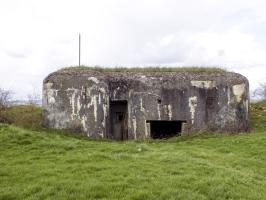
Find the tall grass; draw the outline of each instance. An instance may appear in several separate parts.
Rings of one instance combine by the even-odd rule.
[[[19,105],[17,106],[12,106],[8,108],[7,113],[9,120],[10,123],[15,125],[18,126],[26,128],[39,128],[41,127],[42,115],[42,108],[38,106],[34,105]]]
[[[266,101],[260,101],[262,102],[252,103],[251,104],[251,126],[254,132],[255,131],[265,131],[266,129]]]
[[[74,66],[70,67],[63,68],[59,71],[89,71],[108,72],[140,72],[144,73],[153,72],[192,72],[196,73],[203,72],[214,73],[221,72],[225,72],[227,71],[223,68],[217,67],[113,67],[115,68],[107,67],[99,67],[77,66]]]

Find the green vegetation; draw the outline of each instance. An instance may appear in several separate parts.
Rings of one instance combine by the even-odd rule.
[[[251,105],[251,124],[253,128],[254,131],[266,131],[266,101],[261,101],[263,102],[253,103]]]
[[[137,199],[141,200],[146,199],[249,199],[265,199],[266,193],[266,122],[266,103],[260,103],[252,105],[252,122],[255,131],[249,134],[231,135],[200,135],[193,137],[180,137],[169,140],[132,141],[120,142],[101,140],[93,140],[82,137],[74,137],[67,135],[64,131],[46,130],[39,128],[27,129],[0,123],[0,199],[80,199]],[[25,127],[29,125],[26,119],[18,125]],[[21,114],[17,106],[13,113]],[[36,108],[35,114],[39,117],[39,108]]]
[[[60,70],[58,71],[89,71],[108,72],[143,72],[141,73],[150,72],[192,72],[197,73],[202,72],[213,73],[222,72],[226,72],[226,70],[222,68],[216,67],[117,67],[113,68],[103,67],[98,67],[78,66],[74,66],[72,67],[67,67]]]
[[[42,112],[42,108],[34,105],[19,105],[17,106],[13,106],[9,108],[8,109],[8,117],[11,124],[25,128],[40,128],[41,126],[41,120]]]

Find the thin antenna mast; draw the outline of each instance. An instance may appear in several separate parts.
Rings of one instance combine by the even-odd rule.
[[[79,67],[81,64],[81,35],[79,32]]]

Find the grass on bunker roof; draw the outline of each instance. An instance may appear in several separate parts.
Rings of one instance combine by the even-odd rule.
[[[97,66],[93,67],[85,66],[73,66],[71,67],[67,67],[63,68],[60,70],[58,71],[89,71],[108,72],[139,72],[143,73],[154,72],[188,72],[199,73],[203,72],[210,73],[226,72],[226,69],[219,67],[195,67],[197,66],[191,67],[143,67],[112,67],[114,68],[108,67],[101,67]]]
[[[229,135],[199,135],[191,138],[185,137],[179,137],[168,140],[135,141],[119,142],[100,140],[91,140],[86,138],[67,135],[64,131],[48,130],[37,128],[22,128],[14,125],[0,124],[0,199],[107,199],[140,199],[231,199],[265,199],[266,193],[266,103],[251,104],[253,130],[251,134]],[[15,110],[23,108],[13,108],[12,112],[23,118],[23,113]],[[19,126],[29,127],[26,120],[20,121]]]

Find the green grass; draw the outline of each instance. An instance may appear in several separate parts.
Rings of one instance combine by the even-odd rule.
[[[165,140],[115,142],[103,140],[92,140],[82,137],[73,137],[62,131],[20,128],[13,125],[0,124],[0,199],[109,199],[132,199],[136,200],[165,199],[266,199],[266,122],[266,113],[264,109],[265,103],[252,105],[252,123],[254,127],[253,132],[249,134],[231,135],[200,135],[193,137],[182,137]]]
[[[62,69],[58,71],[68,71],[66,72],[73,71],[89,71],[108,72],[143,72],[141,73],[150,72],[191,72],[196,73],[205,72],[209,73],[226,72],[226,70],[222,68],[218,67],[116,67],[112,68],[108,67],[99,67],[77,66],[74,66],[70,67],[62,68]]]

